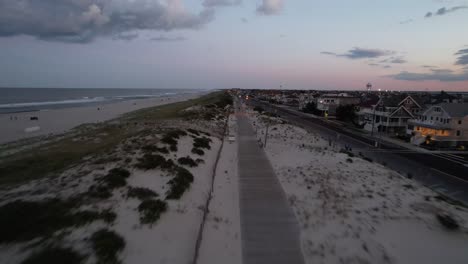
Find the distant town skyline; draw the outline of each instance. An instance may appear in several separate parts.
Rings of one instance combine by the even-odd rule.
[[[62,0],[60,4],[53,0],[32,1],[26,0],[0,0],[0,87],[148,88],[212,89],[237,87],[249,89],[275,89],[364,90],[367,82],[371,82],[375,90],[468,91],[468,2],[452,0],[377,1],[363,0],[341,2],[329,1],[257,0],[253,1],[231,0]]]

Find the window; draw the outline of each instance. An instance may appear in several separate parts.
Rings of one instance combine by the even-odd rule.
[[[430,120],[433,120],[433,116],[431,116]]]
[[[439,121],[439,117],[436,117],[436,121]]]
[[[458,123],[460,126],[462,124],[462,120],[459,120]]]
[[[462,135],[461,134],[460,130],[457,130],[456,135],[458,136]]]

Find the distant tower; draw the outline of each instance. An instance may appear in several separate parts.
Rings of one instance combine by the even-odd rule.
[[[369,82],[366,86],[368,94],[370,92],[372,88],[372,84],[370,83]]]

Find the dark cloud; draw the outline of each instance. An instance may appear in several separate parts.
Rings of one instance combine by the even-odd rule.
[[[458,57],[455,63],[457,65],[468,65],[468,49],[462,49],[455,53],[455,55],[458,55]]]
[[[151,38],[150,41],[165,42],[170,42],[185,41],[186,39],[185,37],[179,36],[174,37],[166,36],[161,35],[161,36]]]
[[[257,8],[257,13],[263,15],[274,15],[278,14],[282,11],[284,4],[284,0],[262,0],[262,2]]]
[[[430,18],[434,16],[440,16],[445,15],[449,13],[450,13],[463,9],[468,9],[468,6],[464,5],[460,6],[457,6],[450,8],[443,7],[439,9],[435,12],[427,12],[425,16],[425,18]]]
[[[398,57],[391,57],[381,61],[379,62],[383,63],[387,63],[398,64],[403,64],[408,62],[402,57],[400,56]]]
[[[181,0],[168,0],[166,4],[162,4],[158,1],[135,0],[133,1],[121,0],[0,0],[0,36],[30,35],[45,40],[84,43],[89,42],[99,36],[117,36],[140,30],[147,30],[170,31],[176,29],[196,29],[211,21],[214,17],[214,11],[210,8],[205,8],[198,14],[188,12],[184,6]]]
[[[414,22],[414,20],[412,19],[408,19],[406,20],[398,22],[401,24],[408,24]]]
[[[370,63],[367,65],[374,67],[380,67],[386,69],[391,68],[391,66],[389,65],[385,65],[378,63]]]
[[[121,33],[114,35],[112,39],[117,40],[131,41],[132,40],[138,38],[139,34],[135,32],[132,33],[130,32],[126,33]]]
[[[468,73],[467,71],[460,73],[455,73],[454,71],[446,69],[433,69],[428,73],[415,73],[404,71],[394,75],[390,75],[386,76],[392,78],[396,80],[413,81],[430,81],[451,82],[468,81]]]
[[[242,0],[204,0],[203,2],[203,6],[208,7],[214,7],[229,6],[240,5],[242,2]]]
[[[396,53],[394,51],[375,49],[371,49],[359,48],[357,47],[350,50],[346,53],[344,54],[340,54],[332,52],[325,51],[320,54],[331,55],[338,57],[345,57],[351,59],[358,59],[373,58],[377,58],[387,56],[389,56]]]

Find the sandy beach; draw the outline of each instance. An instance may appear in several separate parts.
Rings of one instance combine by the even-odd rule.
[[[287,123],[279,118],[269,118],[254,111],[250,112],[251,119],[257,130],[258,140],[264,140],[267,123],[270,123],[266,152],[285,191],[301,226],[301,235],[303,255],[307,263],[468,263],[468,209],[455,203],[448,203],[437,193],[415,181],[370,160],[364,160],[356,154],[340,152],[344,147],[329,142],[318,135]],[[437,214],[450,215],[459,225],[458,230],[451,230],[442,225],[438,220]]]
[[[182,101],[199,97],[204,93],[198,93],[194,94],[183,94],[167,97],[163,97],[125,101],[92,106],[87,106],[70,108],[46,110],[41,111],[16,113],[0,114],[0,144],[31,137],[58,134],[62,133],[79,125],[87,123],[94,123],[101,122],[116,118],[125,113],[144,108]],[[38,120],[30,120],[31,117],[38,117]],[[28,128],[33,128],[31,132],[27,132]]]

